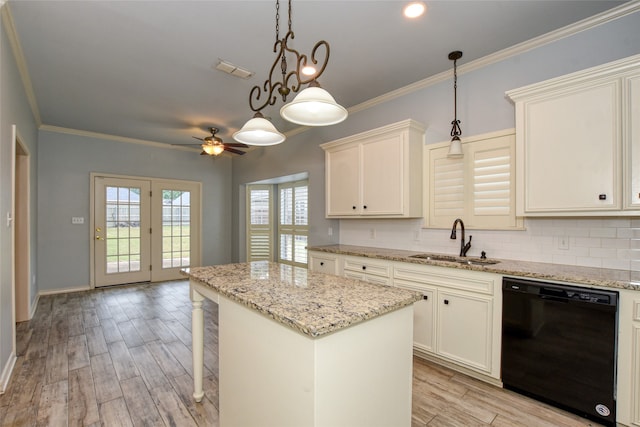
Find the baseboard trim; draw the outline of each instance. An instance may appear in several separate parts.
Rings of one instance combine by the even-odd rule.
[[[441,358],[418,348],[414,347],[413,355],[420,358],[443,366],[466,375],[501,388],[503,387],[502,381],[486,374],[483,374]]]
[[[35,301],[32,303],[31,303],[29,315],[29,320],[30,320],[34,317],[35,313],[36,312],[40,297],[40,293],[36,294]]]
[[[7,388],[17,359],[14,351],[12,351],[0,377],[0,394],[4,394]]]
[[[43,296],[68,293],[86,291],[91,290],[92,288],[88,286],[84,287],[64,288],[52,290],[40,291],[38,293],[38,299],[42,296]]]

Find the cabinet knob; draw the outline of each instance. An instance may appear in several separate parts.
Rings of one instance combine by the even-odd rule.
[[[449,304],[449,300],[445,299],[444,302],[445,305],[448,305]]]
[[[324,264],[324,262],[320,262],[320,266],[323,266]]]
[[[605,200],[607,199],[607,195],[605,194],[599,194],[598,198],[600,199],[598,200]]]
[[[362,266],[362,270],[366,270],[366,266]]]
[[[352,206],[352,209],[355,210],[356,208],[356,206]]]
[[[363,209],[367,209],[367,206],[365,205],[364,204]]]
[[[428,295],[423,295],[423,300],[428,300]]]

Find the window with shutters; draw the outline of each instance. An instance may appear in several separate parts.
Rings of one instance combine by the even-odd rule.
[[[282,263],[303,266],[307,266],[307,252],[306,248],[307,244],[308,228],[308,183],[306,180],[291,183],[281,184],[278,185],[279,198],[278,197],[279,211],[278,231],[279,251],[278,261]]]
[[[431,228],[450,228],[456,218],[462,218],[467,228],[502,229],[517,229],[523,227],[523,219],[515,216],[515,132],[512,129],[463,139],[463,159],[447,159],[449,142],[427,145],[424,151],[426,171],[425,178],[425,188],[428,192],[425,198],[425,226]]]
[[[247,197],[247,261],[269,260],[273,260],[273,246],[272,242],[273,238],[273,185],[248,185],[246,193]]]
[[[251,184],[246,186],[247,208],[247,261],[268,260],[276,260],[282,263],[306,267],[307,263],[308,215],[308,180],[277,184]]]

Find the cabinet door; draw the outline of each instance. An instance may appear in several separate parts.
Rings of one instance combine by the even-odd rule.
[[[357,145],[352,145],[344,148],[326,152],[326,175],[327,189],[326,187],[327,201],[326,212],[328,216],[335,215],[344,216],[359,215],[361,211],[360,194],[360,147]]]
[[[524,130],[523,140],[524,180],[524,208],[527,213],[546,212],[571,212],[621,209],[618,191],[620,171],[620,97],[619,80],[600,83],[593,82],[578,88],[559,90],[533,100],[525,101],[524,110],[518,114],[518,128]]]
[[[439,290],[437,305],[437,353],[443,356],[467,366],[487,372],[491,372],[492,305],[492,301],[486,298]]]
[[[627,143],[628,151],[625,157],[627,160],[625,173],[627,186],[625,201],[626,207],[636,209],[640,209],[640,75],[636,75],[626,79],[626,119],[625,127],[627,131]]]
[[[423,299],[413,304],[414,316],[413,331],[414,347],[424,351],[433,353],[435,351],[434,346],[435,315],[434,310],[434,300],[436,292],[435,289],[421,285],[413,285],[409,282],[401,281],[394,282],[398,287],[419,292],[423,294]]]
[[[401,134],[382,137],[362,144],[362,158],[361,162],[363,195],[362,200],[362,215],[398,215],[403,213],[404,194],[403,181],[403,138]]]

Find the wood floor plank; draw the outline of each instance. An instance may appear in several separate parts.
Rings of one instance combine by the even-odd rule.
[[[40,389],[44,380],[46,358],[34,359],[27,359],[25,358],[21,364],[20,369],[15,373],[16,377],[12,382],[12,394],[10,406],[28,406],[38,402]]]
[[[66,427],[68,423],[67,419],[68,415],[68,383],[66,379],[55,383],[44,385],[41,392],[38,408],[36,426],[51,427]]]
[[[52,319],[52,324],[50,329],[49,340],[49,346],[60,343],[66,342],[69,334],[68,319],[65,315],[64,317],[56,317]]]
[[[93,308],[90,308],[83,310],[83,321],[85,329],[94,327],[99,326],[100,322],[100,320],[95,309]]]
[[[124,341],[129,348],[136,347],[144,344],[144,341],[133,325],[133,323],[129,320],[116,324],[122,336]]]
[[[144,318],[138,318],[136,319],[132,319],[131,322],[138,333],[144,342],[146,343],[158,340],[159,338],[154,332],[147,322]]]
[[[162,321],[169,330],[181,341],[187,346],[191,346],[191,332],[184,327],[180,322],[174,319],[175,320],[164,320]]]
[[[109,353],[103,353],[92,357],[91,358],[91,369],[95,387],[96,395],[96,399],[100,404],[122,396],[122,394],[118,380]]]
[[[142,378],[140,377],[136,377],[121,381],[121,385],[125,401],[131,416],[132,424],[136,426],[159,426],[164,424],[157,408]]]
[[[86,366],[75,370],[69,373],[69,405],[68,412],[69,426],[88,426],[100,422],[100,418],[98,408],[92,372],[90,366]]]
[[[69,315],[68,320],[68,336],[73,336],[80,335],[85,333],[84,326],[83,317],[82,313],[75,313]]]
[[[69,358],[68,360],[67,342],[65,342],[49,346],[49,351],[45,362],[46,384],[50,384],[59,382],[68,378],[68,373],[69,369],[68,366]]]
[[[170,379],[172,385],[178,396],[189,412],[198,426],[219,426],[219,413],[218,409],[210,399],[210,393],[206,394],[200,403],[196,403],[192,397],[193,391],[193,378],[189,375],[185,375],[176,377]],[[217,394],[212,396],[217,400]]]
[[[180,376],[186,374],[186,372],[184,368],[163,343],[159,341],[156,341],[145,344],[147,348],[154,358],[162,370],[168,378]]]
[[[108,344],[109,351],[117,377],[121,381],[134,377],[139,376],[139,372],[134,362],[124,341],[117,341]]]
[[[112,427],[134,427],[126,404],[123,398],[118,398],[99,404],[99,412],[102,425]]]
[[[90,366],[90,357],[86,337],[83,333],[82,335],[69,336],[67,345],[68,363],[68,370],[70,371],[85,367]]]
[[[107,346],[101,326],[93,326],[95,327],[86,328],[86,334],[87,344],[90,356],[94,356],[99,354],[106,353],[108,350]]]
[[[178,340],[177,336],[168,328],[160,318],[155,318],[147,320],[147,324],[152,328],[154,332],[162,342],[167,343]]]
[[[37,407],[33,406],[20,407],[16,406],[17,407],[9,407],[4,415],[1,419],[0,426],[5,427],[28,426],[35,426],[37,422]]]
[[[141,375],[149,389],[156,387],[165,386],[169,384],[168,380],[154,358],[145,346],[134,347],[129,349],[131,355]]]
[[[193,355],[190,348],[186,347],[182,342],[178,341],[174,341],[165,344],[166,347],[186,371],[189,375],[193,376]],[[208,369],[206,365],[204,367],[204,376],[212,375],[212,371]]]
[[[17,332],[16,341],[16,357],[24,356],[27,350],[30,343],[33,332],[33,329],[25,328],[22,332]],[[22,323],[28,323],[27,321]]]
[[[25,355],[27,359],[38,359],[46,357],[48,351],[48,347],[49,329],[48,325],[41,325],[34,328],[31,340]]]
[[[172,425],[188,427],[189,426],[198,427],[188,410],[182,402],[178,395],[170,384],[168,384],[163,386],[157,387],[150,390],[151,395],[158,410],[166,425]]]
[[[120,332],[114,319],[110,318],[101,320],[101,325],[103,332],[104,339],[107,344],[117,341],[122,341],[123,338]]]

